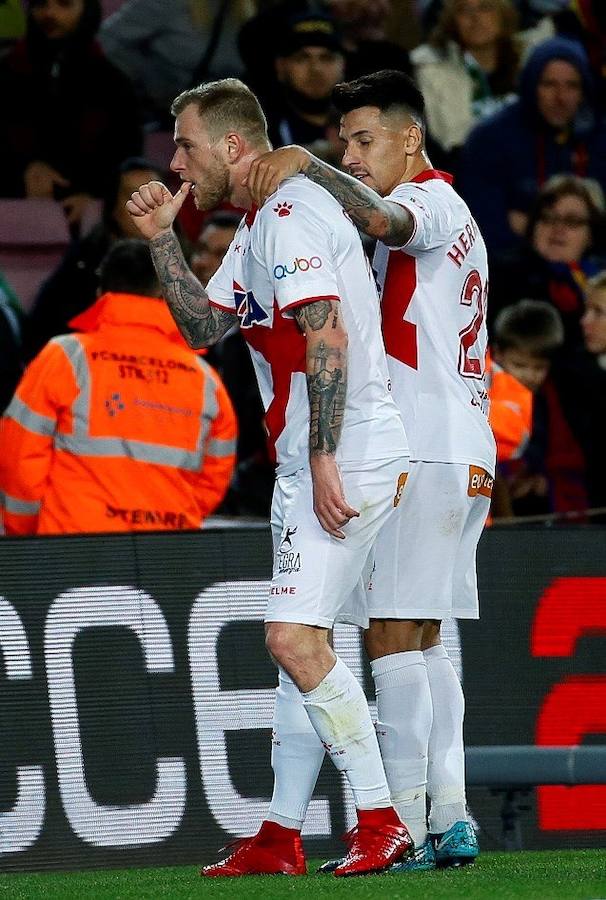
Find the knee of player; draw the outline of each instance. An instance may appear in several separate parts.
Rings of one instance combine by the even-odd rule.
[[[441,643],[441,621],[435,620],[426,620],[424,624],[421,648],[424,651],[429,649]]]
[[[420,650],[423,632],[423,622],[416,620],[398,620],[390,619],[386,620],[372,619],[368,630],[364,634],[365,647],[368,657],[372,660],[396,653]]]
[[[266,648],[274,661],[280,666],[288,671],[288,666],[287,664],[295,649],[295,640],[292,631],[292,626],[288,623],[269,623],[266,629]]]
[[[293,664],[299,664],[305,662],[306,658],[314,656],[314,648],[311,643],[306,632],[312,630],[298,624],[274,622],[268,624],[266,631],[266,647],[271,656],[277,664],[290,673]]]

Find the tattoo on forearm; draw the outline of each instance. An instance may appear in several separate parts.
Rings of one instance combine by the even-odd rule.
[[[153,238],[150,242],[151,254],[164,297],[181,332],[190,346],[197,348],[210,345],[217,342],[234,324],[234,314],[210,306],[207,293],[187,265],[177,238],[172,231]]]
[[[347,383],[347,339],[343,332],[332,338],[315,336],[314,333],[329,327],[331,332],[337,328],[339,321],[339,301],[317,301],[298,308],[294,313],[301,330],[307,335],[307,384],[310,409],[310,454],[334,454],[339,442],[345,406]]]
[[[305,173],[308,178],[326,189],[341,205],[357,227],[365,233],[389,245],[402,246],[408,241],[415,226],[411,215],[405,208],[384,200],[378,193],[351,176],[313,157]]]
[[[308,367],[307,382],[310,407],[310,454],[323,453],[334,454],[337,448],[341,431],[345,404],[347,377],[347,363],[346,354],[338,347],[331,347],[321,340],[308,355]]]

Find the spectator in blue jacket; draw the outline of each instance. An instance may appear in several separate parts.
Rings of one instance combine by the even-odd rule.
[[[473,129],[462,152],[459,186],[477,221],[490,251],[505,251],[515,246],[526,225],[526,214],[539,188],[554,174],[567,173],[593,178],[606,189],[606,125],[593,100],[593,87],[587,57],[581,45],[565,38],[556,37],[539,45],[530,56],[521,74],[518,100],[488,118]]]

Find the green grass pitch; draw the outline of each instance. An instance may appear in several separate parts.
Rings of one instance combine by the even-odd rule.
[[[482,854],[475,866],[463,869],[403,875],[382,875],[338,880],[331,876],[314,876],[291,878],[277,876],[206,880],[200,879],[196,867],[175,867],[40,874],[0,874],[0,896],[16,900],[33,900],[37,898],[115,900],[192,900],[200,898],[240,898],[266,900],[295,897],[313,900],[321,898],[379,898],[383,900],[496,900],[606,900],[606,852],[595,850]],[[314,871],[319,861],[312,861],[309,870]]]

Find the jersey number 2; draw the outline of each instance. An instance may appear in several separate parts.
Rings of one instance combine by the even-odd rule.
[[[460,343],[458,368],[460,373],[463,377],[482,378],[484,369],[484,360],[470,355],[470,351],[476,342],[481,327],[483,323],[488,290],[488,282],[483,287],[480,273],[474,269],[466,277],[462,290],[460,300],[460,305],[472,307],[474,314],[470,324],[459,332]]]
[[[383,291],[382,311],[384,341],[387,354],[414,369],[418,369],[417,326],[404,318],[416,288],[416,264],[413,258],[403,253],[394,253],[390,259]],[[459,357],[458,370],[463,377],[483,378],[484,360],[470,355],[484,320],[484,314],[488,289],[488,284],[483,285],[479,272],[474,269],[466,277],[460,296],[460,305],[472,307],[473,317],[469,325],[459,332]]]

